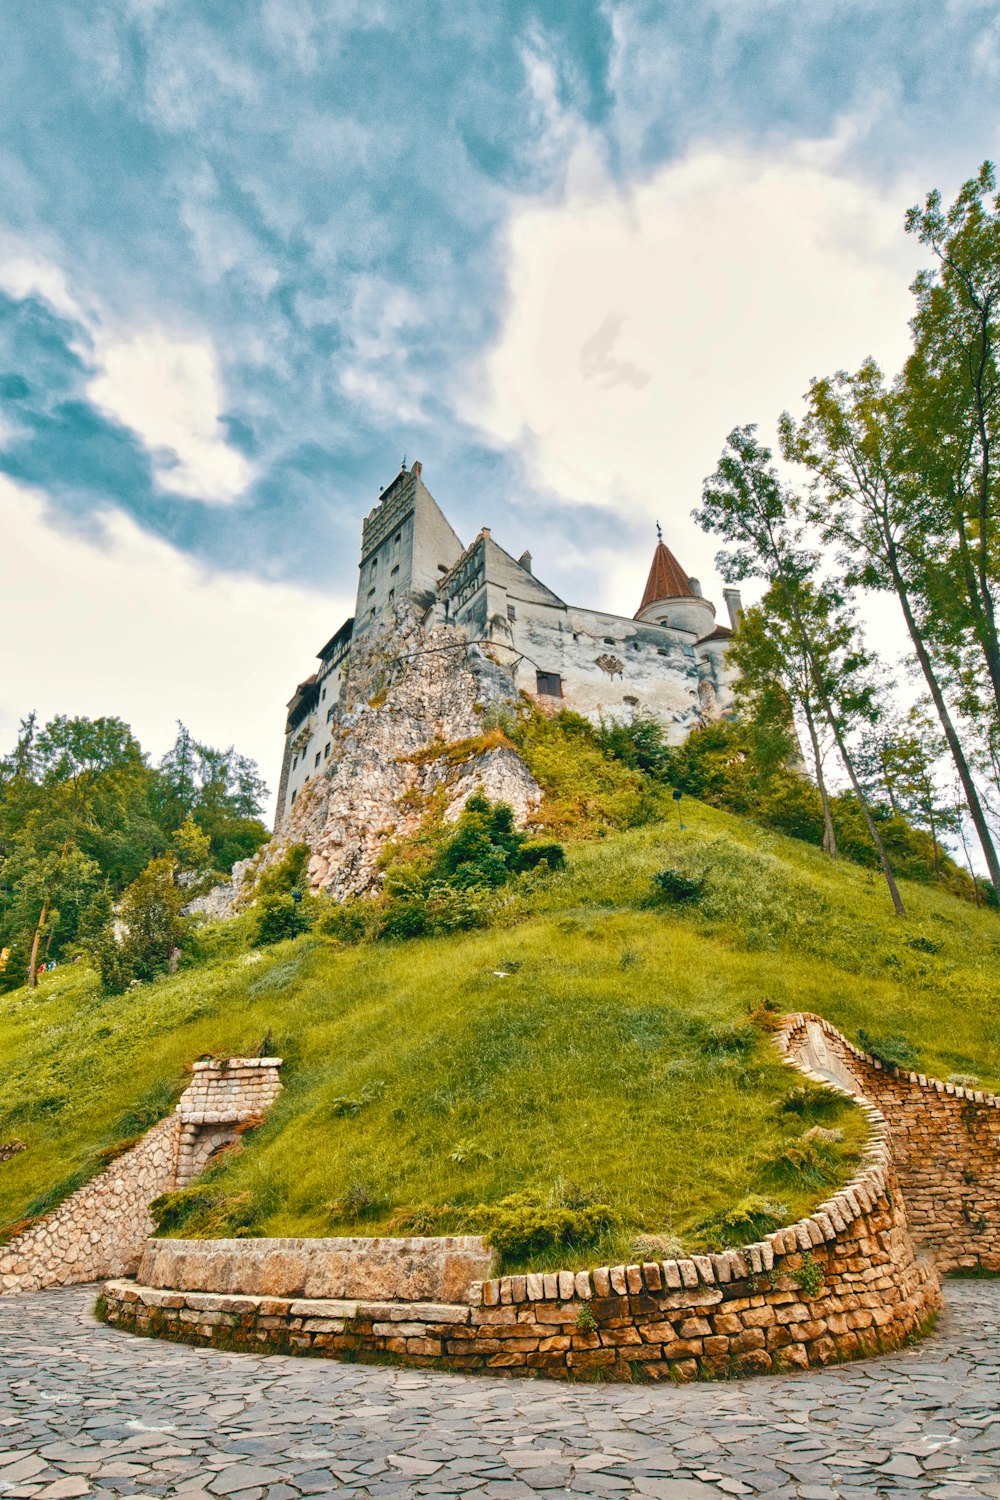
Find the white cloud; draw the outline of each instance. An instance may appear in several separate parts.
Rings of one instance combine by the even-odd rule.
[[[43,721],[57,714],[117,715],[129,722],[146,750],[158,757],[172,742],[178,717],[202,740],[217,745],[232,744],[258,761],[273,793],[277,787],[283,731],[283,708],[297,681],[315,668],[315,653],[349,612],[352,601],[238,575],[208,572],[116,511],[105,515],[102,547],[52,527],[41,495],[0,477],[0,503],[4,541],[0,556],[0,639],[7,647],[0,677],[0,738],[8,748],[20,717],[35,706]]]
[[[911,299],[907,288],[919,259],[919,249],[902,234],[902,210],[919,195],[911,183],[888,192],[839,172],[836,149],[812,146],[765,154],[742,148],[700,148],[625,194],[605,177],[548,204],[527,203],[516,212],[509,228],[507,317],[464,409],[497,440],[520,447],[536,479],[566,499],[662,521],[668,539],[688,568],[710,585],[716,543],[699,532],[689,515],[733,425],[757,420],[768,437],[782,408],[795,409],[810,377],[857,364],[870,353],[894,370],[906,354]],[[649,559],[610,554],[601,560],[605,606],[632,612]]]
[[[152,453],[154,475],[162,489],[176,495],[219,503],[230,503],[245,490],[254,473],[246,457],[229,445],[220,418],[224,409],[224,392],[214,343],[203,333],[174,334],[157,325],[123,330],[94,298],[73,291],[59,264],[13,236],[0,239],[0,290],[17,300],[35,296],[49,304],[53,311],[76,325],[77,334],[71,345],[94,370],[86,391],[93,402],[137,434]]]
[[[175,337],[160,329],[145,329],[121,340],[100,341],[98,348],[99,371],[88,384],[88,394],[95,403],[138,434],[153,455],[155,475],[162,488],[184,496],[222,502],[232,501],[244,490],[253,472],[245,457],[227,444],[219,418],[223,403],[220,377],[214,347],[208,338]]]

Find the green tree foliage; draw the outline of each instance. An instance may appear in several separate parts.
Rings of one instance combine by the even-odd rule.
[[[936,191],[907,215],[906,228],[933,252],[934,263],[914,281],[913,351],[900,375],[889,384],[870,359],[854,375],[845,372],[811,383],[804,422],[781,418],[784,456],[807,467],[811,486],[807,512],[826,540],[835,543],[849,583],[897,595],[918,666],[946,741],[995,888],[1000,881],[1000,861],[976,770],[985,771],[1000,791],[995,745],[1000,737],[1000,657],[996,613],[1000,545],[998,539],[997,441],[1000,437],[1000,385],[996,352],[1000,330],[1000,223],[994,170],[988,162],[945,210]]]
[[[57,717],[40,728],[33,713],[22,724],[12,752],[0,758],[0,946],[12,950],[0,987],[22,983],[35,950],[35,963],[67,957],[92,940],[109,919],[111,906],[168,847],[179,853],[183,867],[195,873],[227,868],[261,844],[267,833],[256,819],[263,788],[252,763],[230,751],[217,752],[195,744],[183,729],[161,768],[152,768],[129,727],[121,719]]]
[[[857,776],[849,741],[851,730],[875,715],[874,685],[870,676],[871,658],[861,644],[853,615],[839,586],[818,578],[818,556],[803,545],[794,497],[780,484],[769,449],[758,443],[753,425],[733,430],[714,474],[706,481],[696,518],[706,530],[714,531],[730,543],[730,550],[718,554],[717,564],[727,580],[761,576],[773,587],[792,639],[807,668],[810,684],[864,817],[896,914],[906,915],[884,843]]]
[[[152,860],[122,896],[117,917],[101,933],[94,947],[104,987],[111,992],[121,992],[135,981],[149,980],[168,969],[174,951],[180,947],[183,931],[181,912],[184,897],[175,880],[176,862],[170,854]]]

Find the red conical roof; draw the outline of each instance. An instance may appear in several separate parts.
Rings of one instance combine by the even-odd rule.
[[[686,575],[677,560],[661,539],[657,543],[641,604],[637,615],[642,613],[648,606],[657,602],[680,597],[697,597]]]

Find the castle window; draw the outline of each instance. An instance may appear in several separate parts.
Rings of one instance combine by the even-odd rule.
[[[374,596],[375,592],[374,586],[373,588],[369,589],[367,597],[370,599]]]
[[[513,604],[507,603],[507,616],[508,620],[512,621],[516,620],[516,610]]]
[[[326,688],[323,688],[321,695],[321,701],[325,701],[326,697]]]
[[[320,765],[321,755],[318,750],[315,755],[314,764],[317,768]]]
[[[615,645],[615,639],[612,637],[604,637],[603,639],[605,644],[611,645]]]
[[[327,712],[326,721],[329,724],[332,720],[334,710],[332,706]]]
[[[657,649],[657,654],[665,657],[670,654],[668,650],[662,647]]]
[[[298,764],[298,754],[293,758],[292,767],[292,771],[296,768]]]
[[[536,674],[536,691],[540,695],[562,698],[562,684],[560,675],[556,673],[545,672],[538,670]]]
[[[378,558],[374,558],[371,562],[370,569],[370,576],[374,577],[377,571]]]
[[[297,794],[297,789],[293,789],[290,800],[290,804],[293,804],[296,798]]]
[[[391,570],[390,576],[396,576],[399,572],[399,564],[395,564]]]
[[[325,746],[324,753],[324,759],[329,758],[331,751],[331,742],[327,742]]]
[[[634,708],[639,706],[639,699],[633,696],[626,696],[623,697],[623,702],[627,705]]]
[[[397,532],[394,537],[393,542],[394,548],[399,547],[401,540],[401,532]]]
[[[391,605],[395,597],[395,588],[389,590],[388,597],[388,601]]]
[[[445,575],[450,571],[447,565],[439,562],[437,569],[440,574]]]

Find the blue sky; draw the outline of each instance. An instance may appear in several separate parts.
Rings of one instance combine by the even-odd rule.
[[[995,5],[882,0],[877,3],[642,3],[638,0],[449,6],[412,0],[43,0],[6,0],[0,16],[0,498],[6,517],[4,646],[13,650],[25,602],[40,615],[41,653],[16,652],[0,675],[0,733],[28,709],[122,712],[159,748],[174,716],[258,754],[273,777],[283,698],[350,605],[359,522],[404,455],[421,458],[427,482],[464,538],[486,523],[515,552],[530,544],[540,575],[571,600],[632,612],[658,517],[686,563],[716,592],[711,549],[688,517],[729,428],[750,418],[769,426],[814,375],[875,353],[890,365],[902,356],[914,251],[901,232],[903,209],[934,184],[949,192],[997,149],[1000,31]]]

